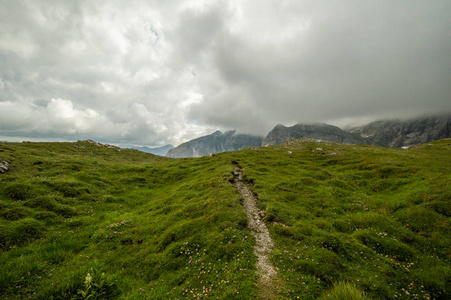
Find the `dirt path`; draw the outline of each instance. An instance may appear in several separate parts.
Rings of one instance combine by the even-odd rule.
[[[276,293],[273,280],[278,276],[276,271],[269,259],[269,257],[273,249],[273,242],[269,234],[269,232],[264,222],[264,212],[257,207],[257,197],[252,193],[247,184],[242,181],[242,177],[243,173],[240,167],[235,167],[234,172],[234,185],[239,192],[243,200],[242,204],[247,215],[248,219],[248,226],[256,239],[256,244],[254,248],[254,253],[257,257],[257,270],[259,277],[260,299],[276,299]]]

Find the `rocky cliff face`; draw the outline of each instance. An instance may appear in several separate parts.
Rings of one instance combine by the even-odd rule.
[[[238,134],[234,131],[228,131],[224,133],[217,131],[215,133],[192,140],[182,144],[175,148],[169,150],[166,156],[174,158],[193,157],[198,157],[221,152],[241,150],[247,147],[261,146],[263,138],[261,137],[244,134]]]
[[[268,146],[281,144],[289,140],[301,138],[311,138],[342,143],[358,143],[358,140],[353,137],[352,133],[344,131],[338,127],[322,123],[318,124],[297,124],[291,127],[286,127],[280,124],[279,124],[272,130],[271,130],[263,141],[263,146]]]
[[[397,120],[377,121],[361,127],[351,130],[354,134],[358,133],[364,140],[364,144],[386,147],[409,147],[445,138],[450,138],[451,124],[451,114],[447,114],[447,115],[419,118],[403,121]]]
[[[275,127],[267,136],[263,141],[263,145],[267,146],[281,144],[289,140],[300,138],[314,138],[333,142],[357,144],[363,144],[386,147],[409,147],[445,138],[450,138],[451,126],[451,113],[446,115],[412,119],[403,121],[397,120],[376,121],[366,125],[346,131],[334,126],[326,124],[297,124],[291,127],[286,127],[280,124]]]

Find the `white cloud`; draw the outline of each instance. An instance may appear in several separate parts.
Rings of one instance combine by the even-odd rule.
[[[99,128],[104,128],[107,126],[112,126],[108,120],[92,109],[87,108],[82,110],[78,109],[74,109],[73,104],[71,100],[52,98],[48,104],[44,116],[49,122],[48,126],[52,128],[57,128],[63,132],[61,133],[67,132],[70,134],[76,134],[95,133]]]
[[[47,111],[50,116],[54,119],[73,119],[77,112],[75,110],[74,112],[72,101],[68,100],[60,99],[54,99],[53,97],[47,107]]]
[[[188,92],[186,93],[186,97],[180,104],[180,106],[183,108],[187,108],[194,104],[198,104],[202,103],[203,99],[203,98],[202,94],[197,93],[193,92]]]
[[[1,126],[3,133],[8,132],[16,134],[20,133],[25,134],[39,134],[45,136],[53,134],[70,135],[74,136],[86,133],[94,133],[98,130],[99,126],[111,126],[106,119],[93,110],[89,109],[80,110],[73,107],[72,101],[63,99],[51,99],[45,108],[31,103],[5,101],[7,102],[0,102],[0,110],[2,111]]]

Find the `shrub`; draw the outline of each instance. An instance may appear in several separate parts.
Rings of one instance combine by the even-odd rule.
[[[45,292],[42,299],[109,299],[114,299],[121,293],[115,282],[116,281],[114,277],[105,273],[101,273],[94,268],[91,268],[89,272],[82,278],[77,274],[81,272],[76,272],[69,282],[58,288],[53,288]]]
[[[353,283],[340,281],[340,282],[335,283],[331,290],[326,291],[319,299],[322,300],[327,300],[331,299],[340,300],[360,300],[371,299]]]
[[[86,275],[83,287],[82,289],[78,289],[77,292],[81,297],[81,299],[110,299],[119,294],[117,287],[114,282],[112,282],[111,278],[104,273],[100,274],[95,269],[91,268],[91,272]]]

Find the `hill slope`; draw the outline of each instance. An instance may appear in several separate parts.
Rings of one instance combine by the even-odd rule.
[[[339,282],[351,282],[374,299],[424,298],[449,299],[451,283],[451,237],[449,219],[451,215],[451,179],[450,140],[442,140],[407,150],[341,144],[302,139],[271,147],[253,148],[206,157],[174,160],[131,150],[123,150],[86,142],[68,143],[0,143],[0,160],[9,162],[8,172],[0,175],[0,261],[4,268],[0,275],[0,293],[3,299],[78,299],[107,297],[121,299],[260,299],[254,247],[256,242],[248,226],[239,193],[232,184],[234,167],[240,165],[244,181],[258,198],[258,206],[264,213],[264,220],[275,245],[270,259],[278,271],[272,287],[275,294],[267,294],[279,299],[315,299]]]

